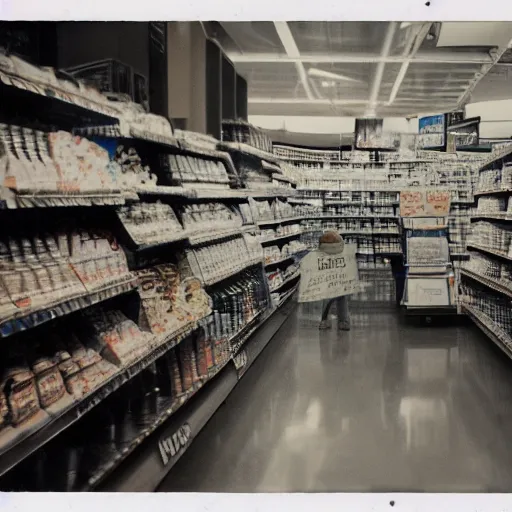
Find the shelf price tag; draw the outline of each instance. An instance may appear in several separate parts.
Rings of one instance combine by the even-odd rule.
[[[173,459],[185,450],[190,441],[191,435],[191,428],[188,423],[184,423],[175,433],[170,436],[163,439],[160,439],[158,445],[163,464],[166,465]]]
[[[234,357],[233,361],[238,374],[239,379],[243,374],[244,374],[247,368],[247,364],[248,360],[246,351],[242,350],[241,352]]]

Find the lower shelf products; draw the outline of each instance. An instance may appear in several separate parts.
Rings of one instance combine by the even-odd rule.
[[[228,362],[230,355],[228,339],[213,340],[199,331],[165,354],[149,367],[104,401],[82,421],[73,426],[54,442],[49,443],[8,475],[8,479],[22,486],[19,490],[32,491],[71,491],[88,490],[102,479],[137,447],[143,439],[190,398]],[[10,486],[7,480],[2,486]],[[19,471],[24,472],[24,476],[20,477]]]
[[[268,306],[268,302],[262,273],[260,269],[246,271],[241,274],[235,283],[220,290],[211,292],[213,314],[208,320],[206,332],[218,339],[225,337],[231,338]]]
[[[46,423],[57,417],[74,403],[78,402],[101,386],[114,375],[125,368],[142,355],[151,350],[151,338],[119,310],[115,309],[106,310],[96,307],[77,315],[72,319],[66,319],[58,326],[44,327],[37,338],[31,331],[21,339],[15,340],[15,349],[7,343],[2,361],[2,375],[0,383],[0,405],[1,411],[0,452],[10,448]]]

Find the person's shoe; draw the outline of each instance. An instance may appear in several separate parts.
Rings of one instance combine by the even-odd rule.
[[[338,325],[338,329],[344,331],[349,331],[350,329],[350,324],[347,322],[340,322]]]
[[[319,325],[319,329],[322,330],[326,330],[330,329],[332,325],[330,320],[322,320]]]

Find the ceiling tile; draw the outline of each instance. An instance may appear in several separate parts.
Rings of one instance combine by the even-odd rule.
[[[222,22],[221,25],[222,30],[219,30],[216,37],[221,45],[226,51],[239,54],[256,53],[275,53],[286,54],[276,30],[273,22]]]
[[[296,21],[288,23],[300,53],[311,54],[319,53],[324,54],[334,53],[369,52],[380,54],[388,24],[388,22],[326,22]]]

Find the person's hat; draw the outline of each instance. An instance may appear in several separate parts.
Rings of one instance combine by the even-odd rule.
[[[343,240],[340,234],[334,230],[330,230],[323,233],[320,238],[319,241],[320,244],[326,244],[341,243]]]

